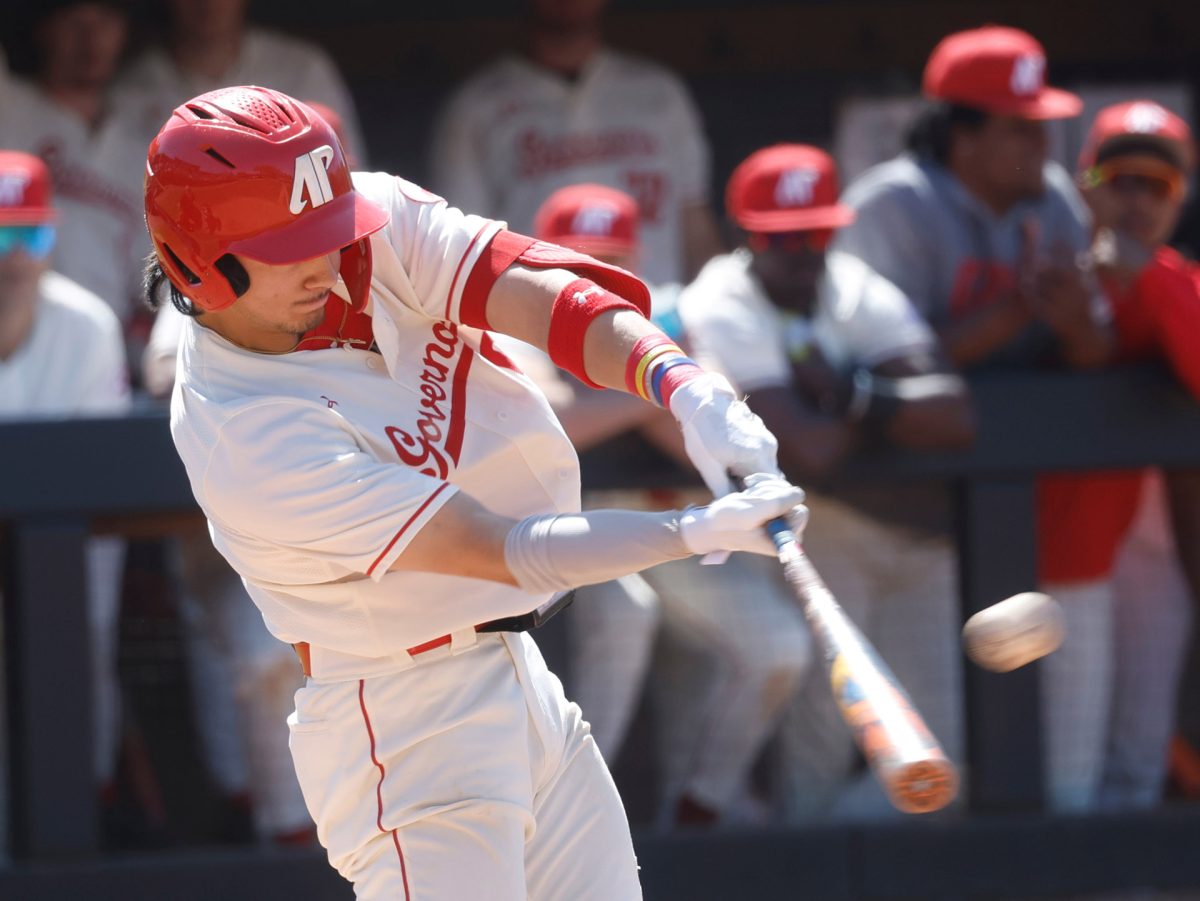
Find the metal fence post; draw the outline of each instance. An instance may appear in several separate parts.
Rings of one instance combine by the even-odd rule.
[[[1042,801],[1042,756],[1037,663],[1006,674],[989,673],[966,661],[965,670],[966,730],[971,810],[986,812],[1040,809]],[[966,479],[959,486],[959,564],[964,620],[975,612],[1019,592],[1037,588],[1034,479],[1029,475],[997,477],[985,475]]]
[[[85,547],[89,530],[82,520],[17,520],[9,530],[4,593],[10,768],[10,835],[15,857],[47,858],[95,852],[98,843],[97,796],[93,763],[93,722]]]

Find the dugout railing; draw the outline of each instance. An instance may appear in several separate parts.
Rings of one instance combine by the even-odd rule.
[[[114,420],[12,423],[0,426],[0,520],[6,522],[3,595],[8,733],[10,864],[0,863],[0,898],[27,901],[68,898],[179,899],[351,898],[351,892],[317,852],[194,849],[139,856],[101,856],[91,761],[91,720],[83,565],[84,541],[93,530],[123,523],[170,531],[170,517],[196,509],[161,412]],[[1000,898],[1139,887],[1200,888],[1200,809],[1186,806],[1136,814],[1059,817],[1042,814],[1036,665],[1001,676],[966,667],[970,816],[871,825],[669,836],[646,833],[636,836],[647,898]],[[994,373],[971,379],[981,430],[975,450],[961,454],[861,456],[849,465],[862,479],[949,479],[955,487],[964,615],[1035,584],[1034,474],[1041,471],[1140,467],[1200,467],[1200,410],[1161,368],[1139,368],[1091,374]],[[615,474],[585,458],[585,484],[612,488]],[[640,470],[644,486],[665,476]],[[548,633],[542,642],[560,644],[561,634]],[[546,648],[550,657],[563,655],[561,646]]]

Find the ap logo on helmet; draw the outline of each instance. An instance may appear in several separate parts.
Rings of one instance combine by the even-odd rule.
[[[323,145],[297,157],[295,161],[295,171],[289,209],[293,215],[299,215],[304,209],[307,202],[314,209],[335,198],[328,174],[328,169],[334,157],[334,149],[329,145]]]

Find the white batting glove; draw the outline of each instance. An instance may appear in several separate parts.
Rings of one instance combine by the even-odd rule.
[[[781,476],[777,461],[777,441],[761,420],[738,398],[729,382],[721,375],[706,371],[677,388],[670,400],[670,409],[681,428],[688,456],[715,497],[726,495],[733,489],[728,473],[745,476],[755,473],[766,473]]]
[[[694,554],[708,554],[719,551],[744,551],[771,556],[776,553],[774,544],[763,528],[768,520],[782,516],[786,517],[799,538],[807,521],[808,509],[802,505],[805,495],[801,489],[770,473],[756,473],[745,478],[746,488],[739,492],[724,495],[706,506],[686,509],[679,518],[680,535],[686,547]]]

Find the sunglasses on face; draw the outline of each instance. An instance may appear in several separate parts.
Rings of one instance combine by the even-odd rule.
[[[1106,185],[1121,194],[1145,192],[1159,200],[1171,199],[1178,200],[1184,196],[1186,186],[1182,172],[1168,164],[1157,160],[1116,159],[1092,167],[1083,173],[1083,185],[1090,188]]]
[[[824,253],[828,248],[834,235],[834,229],[817,230],[777,233],[753,233],[749,235],[749,247],[758,253],[768,249],[787,253]]]
[[[40,225],[22,225],[0,226],[0,255],[6,255],[20,248],[33,259],[42,259],[49,255],[55,244],[56,232],[53,225],[44,224]]]

